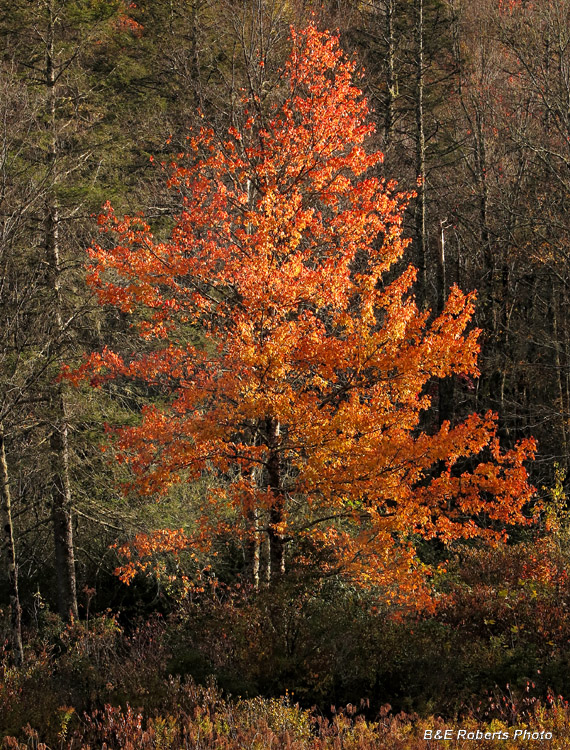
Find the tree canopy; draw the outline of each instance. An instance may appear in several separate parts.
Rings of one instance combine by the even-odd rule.
[[[211,481],[199,504],[197,525],[186,544],[209,545],[221,534],[231,534],[246,547],[252,580],[280,577],[288,566],[312,566],[322,574],[341,573],[361,582],[416,596],[427,571],[416,554],[417,539],[438,539],[445,544],[474,536],[496,541],[510,524],[525,523],[523,509],[533,495],[523,463],[534,452],[531,439],[502,452],[492,413],[434,427],[426,421],[436,379],[477,375],[478,330],[468,328],[476,297],[453,287],[439,315],[419,310],[412,293],[416,269],[398,267],[408,242],[402,235],[402,216],[410,196],[379,176],[382,154],[367,145],[374,126],[352,62],[344,56],[336,36],[310,25],[292,33],[293,48],[283,72],[282,102],[262,103],[259,97],[242,95],[242,118],[223,137],[206,126],[188,138],[188,148],[170,166],[170,187],[179,194],[183,205],[169,239],[156,241],[144,216],[117,217],[109,203],[98,220],[104,237],[88,251],[92,260],[88,280],[101,302],[134,317],[133,330],[147,344],[129,353],[103,349],[66,377],[101,386],[110,380],[142,382],[157,395],[156,403],[143,409],[139,424],[116,430],[116,455],[132,469],[132,487],[142,494],[164,494],[174,483],[195,481],[207,473]],[[122,571],[126,580],[137,569],[133,564]]]

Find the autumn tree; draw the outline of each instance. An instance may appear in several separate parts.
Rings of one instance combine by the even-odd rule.
[[[206,545],[221,534],[244,540],[252,582],[282,577],[287,565],[318,567],[319,573],[340,574],[407,595],[416,590],[426,571],[415,550],[417,539],[438,539],[445,543],[478,536],[490,541],[504,535],[506,525],[524,522],[523,507],[532,496],[523,464],[534,448],[529,440],[504,453],[499,447],[493,415],[472,415],[453,427],[446,421],[433,434],[420,430],[420,417],[430,406],[429,381],[459,374],[477,375],[477,330],[467,331],[475,299],[454,287],[437,317],[418,309],[411,289],[417,273],[412,266],[393,273],[409,242],[402,237],[402,215],[410,195],[395,192],[395,184],[374,176],[383,155],[365,146],[372,129],[366,100],[355,82],[355,64],[344,57],[336,37],[311,25],[292,35],[292,51],[284,70],[288,98],[267,113],[244,94],[242,120],[221,139],[207,126],[188,139],[188,150],[171,165],[170,187],[180,195],[183,206],[169,240],[157,242],[143,216],[117,218],[109,204],[99,219],[103,239],[91,248],[88,280],[101,302],[130,315],[142,346],[128,354],[103,349],[66,376],[76,382],[86,378],[95,387],[142,383],[157,399],[143,410],[139,424],[116,430],[116,456],[132,470],[131,488],[144,495],[164,495],[172,484],[209,477],[195,526],[185,541],[162,531],[158,539],[163,546]],[[136,569],[136,551],[122,573],[127,580]],[[142,555],[155,547],[139,539]]]

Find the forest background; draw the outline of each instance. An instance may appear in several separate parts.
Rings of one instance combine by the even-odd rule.
[[[21,735],[27,722],[54,738],[80,713],[129,702],[151,713],[175,694],[169,674],[202,682],[213,674],[220,688],[239,696],[279,696],[289,689],[304,706],[367,702],[371,716],[387,703],[399,710],[512,719],[537,699],[569,694],[567,645],[570,638],[566,488],[570,394],[567,201],[570,194],[570,2],[555,0],[543,3],[380,0],[349,2],[190,0],[179,2],[0,1],[1,70],[0,75],[0,478],[3,535],[2,599],[5,648],[2,732]],[[124,467],[101,451],[107,425],[135,425],[141,408],[156,396],[152,389],[114,381],[103,392],[71,387],[57,377],[64,363],[77,367],[92,350],[127,347],[133,335],[125,312],[98,304],[85,282],[86,249],[97,239],[96,215],[109,199],[118,215],[143,213],[156,238],[167,237],[181,208],[180,197],[167,188],[168,173],[159,166],[187,149],[187,134],[207,122],[220,137],[240,119],[242,93],[268,101],[279,94],[280,74],[291,48],[290,27],[304,28],[311,19],[321,28],[338,29],[343,48],[365,72],[359,83],[369,100],[375,129],[368,143],[385,154],[377,173],[415,194],[404,216],[403,235],[412,239],[398,273],[410,262],[419,270],[414,294],[420,308],[440,312],[453,284],[478,294],[472,324],[480,329],[479,375],[432,381],[427,390],[433,405],[421,427],[428,431],[446,420],[455,425],[471,413],[497,412],[500,443],[507,450],[534,436],[539,451],[528,469],[535,488],[536,525],[509,528],[509,542],[495,547],[417,540],[418,556],[428,566],[444,563],[433,582],[433,607],[389,601],[379,588],[363,588],[331,575],[322,581],[291,574],[269,589],[248,586],[246,543],[228,530],[206,555],[170,554],[178,539],[159,530],[192,528],[204,481],[175,487],[159,502],[119,491],[128,477]],[[145,569],[126,586],[114,572],[125,564],[124,545],[131,540]]]

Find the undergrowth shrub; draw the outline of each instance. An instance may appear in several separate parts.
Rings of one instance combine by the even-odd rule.
[[[462,547],[439,581],[439,606],[435,614],[389,609],[379,595],[330,581],[289,580],[269,591],[219,585],[180,603],[167,619],[156,615],[134,624],[107,613],[65,626],[57,616],[43,611],[36,630],[26,633],[26,662],[20,670],[10,665],[6,644],[0,651],[0,734],[25,747],[74,748],[133,747],[237,747],[238,739],[254,747],[258,740],[285,747],[335,747],[335,741],[356,747],[381,747],[379,737],[390,737],[390,747],[413,748],[418,729],[437,716],[485,725],[496,722],[504,726],[556,722],[560,733],[568,715],[561,695],[570,695],[570,590],[567,544],[558,536],[488,549]],[[347,712],[331,715],[330,705],[357,704],[363,698],[365,704],[357,716]],[[390,702],[392,711],[378,719],[381,708]],[[308,711],[317,704],[325,716]]]
[[[473,740],[478,732],[477,747],[487,750],[497,747],[497,740],[488,738],[491,733],[501,733],[501,747],[507,750],[528,750],[537,746],[536,737],[542,733],[541,747],[556,750],[570,746],[570,712],[567,705],[556,701],[549,707],[537,702],[531,716],[512,725],[498,719],[483,724],[471,716],[460,722],[451,723],[434,716],[421,718],[416,715],[392,714],[387,706],[374,721],[366,720],[352,705],[326,719],[290,703],[290,699],[251,699],[232,702],[224,699],[213,685],[201,688],[191,683],[178,681],[174,687],[185,696],[186,706],[174,712],[149,717],[128,705],[124,708],[108,705],[77,718],[68,707],[59,711],[60,729],[52,744],[43,742],[43,737],[28,725],[20,739],[13,736],[3,737],[2,750],[161,750],[245,750],[340,750],[417,750],[440,746],[438,740],[425,742],[426,731],[443,736],[446,730],[451,730],[452,738],[445,743],[446,747],[462,750],[473,747]]]

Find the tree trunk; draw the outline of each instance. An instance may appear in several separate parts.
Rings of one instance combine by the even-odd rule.
[[[555,366],[558,391],[562,457],[561,462],[562,468],[567,472],[568,450],[568,442],[566,416],[565,391],[562,370],[562,362],[560,354],[562,347],[559,330],[559,300],[555,290],[553,288],[552,297],[553,341],[555,357]]]
[[[246,570],[249,578],[253,584],[255,590],[258,590],[260,582],[261,546],[261,539],[258,508],[254,505],[247,513],[247,517],[250,529],[250,537],[247,541],[246,552]],[[255,502],[255,490],[257,486],[257,472],[254,467],[251,471],[251,481],[254,491],[254,504]]]
[[[271,578],[277,578],[285,573],[285,536],[283,532],[283,528],[285,505],[285,500],[282,487],[282,474],[280,447],[280,425],[278,419],[268,418],[266,425],[269,454],[267,462],[268,488],[273,493],[273,503],[270,510],[269,519],[269,561]]]
[[[440,233],[437,262],[438,279],[437,280],[437,310],[439,314],[443,311],[447,297],[447,281],[445,247],[445,239],[446,219],[440,221]],[[445,421],[451,421],[453,417],[454,383],[452,378],[440,379],[438,386],[438,405],[439,423],[440,427]]]
[[[447,295],[447,288],[445,248],[445,239],[446,219],[440,221],[440,234],[437,260],[438,280],[437,288],[438,300],[437,308],[439,314],[443,311]]]
[[[425,179],[426,175],[425,152],[424,110],[423,102],[424,88],[424,39],[423,16],[423,0],[415,0],[415,34],[416,70],[415,110],[416,126],[416,161],[417,195],[415,207],[415,241],[416,261],[418,268],[417,293],[418,304],[421,309],[428,306],[427,291],[427,245],[426,222],[426,190]]]
[[[491,307],[491,317],[490,322],[495,336],[498,326],[495,280],[495,272],[496,266],[488,223],[488,196],[486,150],[485,137],[483,131],[483,114],[477,109],[475,115],[476,139],[476,172],[479,185],[479,213],[481,245],[483,250],[485,262],[485,269],[488,280],[487,284]]]
[[[564,370],[566,374],[564,378],[564,389],[566,396],[566,407],[567,411],[564,415],[565,422],[565,426],[567,429],[569,414],[570,416],[570,328],[567,324],[564,328],[564,340],[563,344],[564,348]],[[569,310],[568,288],[565,284],[562,299],[563,310]],[[568,471],[568,453],[565,454],[563,464]],[[565,447],[568,451],[568,446]]]
[[[65,403],[63,395],[60,391],[56,397],[52,413],[57,414],[58,421],[54,424],[50,438],[52,481],[52,521],[53,525],[59,612],[63,619],[70,620],[78,617],[78,609],[76,593],[76,581],[72,521],[72,502],[69,471],[69,454],[68,431],[65,412]]]
[[[9,593],[11,612],[11,630],[14,661],[17,665],[21,665],[23,661],[23,649],[21,629],[21,610],[18,583],[18,571],[13,530],[11,510],[11,496],[8,467],[5,448],[3,427],[0,423],[0,506],[1,520],[4,531],[4,545],[6,552],[6,559],[8,575]]]
[[[385,130],[385,148],[388,149],[391,143],[393,134],[395,115],[396,81],[395,76],[395,43],[394,20],[394,0],[387,0],[386,5],[386,18],[387,58],[387,88],[384,132]]]
[[[66,620],[78,617],[72,522],[72,502],[69,469],[69,444],[65,397],[62,383],[53,386],[54,390],[50,404],[53,427],[50,439],[52,479],[52,511],[59,613]],[[57,171],[58,149],[56,122],[56,75],[54,53],[55,19],[53,0],[49,0],[46,46],[46,83],[51,136],[47,158],[53,187],[49,194],[46,210],[45,233],[46,258],[49,270],[48,281],[52,297],[54,326],[52,331],[53,345],[57,347],[61,346],[64,332],[61,293],[61,275],[59,237],[59,213],[57,195]]]

